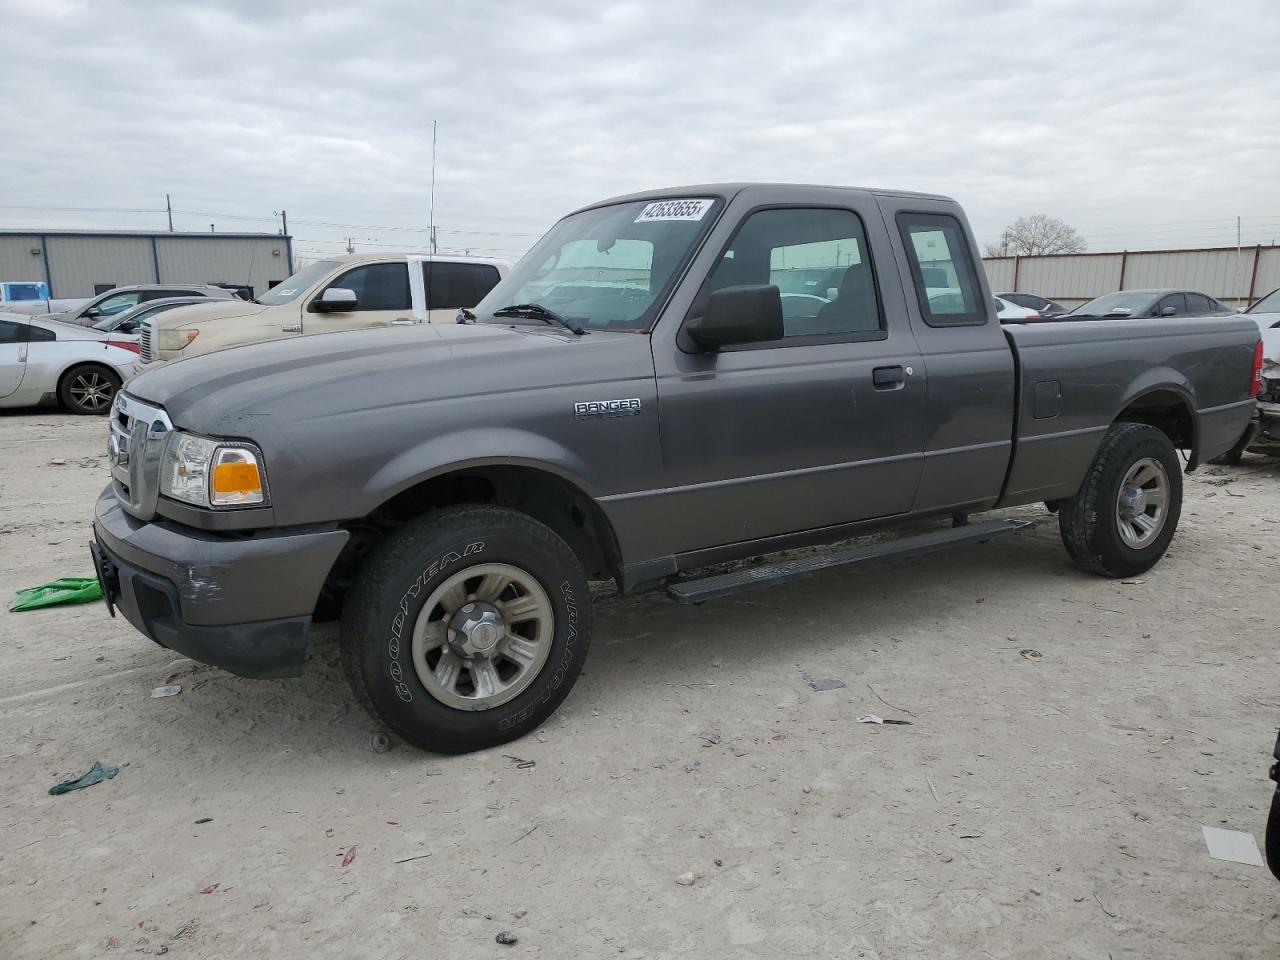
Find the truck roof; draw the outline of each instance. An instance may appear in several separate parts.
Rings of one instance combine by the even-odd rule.
[[[649,190],[614,197],[586,205],[581,210],[641,200],[711,195],[729,199],[744,191],[758,189],[794,191],[798,197],[802,195],[851,193],[865,195],[907,197],[954,202],[953,198],[943,195],[893,189],[794,183],[754,182],[728,182],[724,183],[698,184]]]
[[[385,252],[325,255],[321,254],[306,258],[308,262],[320,261],[346,263],[372,262],[403,259],[411,257],[419,257],[440,262],[476,263],[498,266],[509,266],[509,262],[503,259],[447,254],[431,254],[420,251],[383,251]]]

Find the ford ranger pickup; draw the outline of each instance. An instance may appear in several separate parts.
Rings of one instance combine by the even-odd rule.
[[[509,741],[538,727],[566,697],[586,658],[593,616],[588,581],[613,580],[623,593],[662,582],[677,601],[700,602],[853,563],[994,538],[1014,521],[969,519],[982,511],[1042,501],[1056,514],[1068,557],[1087,573],[1130,578],[1159,561],[1179,524],[1183,473],[1231,448],[1251,417],[1261,361],[1258,327],[1246,318],[1150,318],[1123,322],[999,323],[971,230],[958,203],[941,196],[824,186],[733,184],[668,189],[602,201],[566,216],[460,322],[295,338],[212,352],[141,374],[119,394],[110,422],[111,481],[97,502],[92,550],[108,604],[157,644],[247,677],[291,677],[303,669],[313,620],[339,614],[341,659],[357,698],[385,728],[421,749],[459,753]],[[837,543],[911,522],[904,536],[756,566],[731,563],[802,546]]]

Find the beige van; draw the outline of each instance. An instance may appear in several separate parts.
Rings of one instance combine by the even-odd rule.
[[[454,322],[458,308],[475,306],[506,274],[510,266],[505,261],[464,257],[396,254],[359,254],[333,257],[312,262],[253,301],[232,300],[176,308],[149,319],[140,330],[139,359],[134,368],[135,374],[167,361],[230,346],[301,335],[388,326],[394,323]]]

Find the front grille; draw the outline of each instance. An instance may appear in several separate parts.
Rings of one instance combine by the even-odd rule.
[[[1264,378],[1262,382],[1262,388],[1258,399],[1263,402],[1272,403],[1280,403],[1280,378]]]
[[[110,425],[108,451],[115,494],[122,507],[130,514],[140,519],[149,520],[154,516],[159,490],[160,455],[172,425],[163,409],[119,391],[114,402]]]
[[[154,358],[152,350],[153,332],[151,321],[146,321],[142,326],[140,334],[139,349],[140,359],[144,362],[151,362]]]

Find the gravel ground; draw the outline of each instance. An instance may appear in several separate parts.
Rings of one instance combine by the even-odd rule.
[[[596,599],[596,635],[584,675],[560,712],[534,737],[468,757],[439,758],[398,745],[380,755],[367,747],[373,729],[342,681],[332,627],[321,628],[304,679],[248,682],[179,658],[144,639],[98,604],[0,616],[0,956],[12,959],[166,953],[175,957],[685,957],[690,956],[1183,958],[1274,957],[1280,949],[1279,887],[1264,869],[1212,860],[1205,852],[1201,824],[1252,832],[1261,842],[1271,787],[1265,776],[1280,717],[1274,579],[1280,547],[1280,462],[1251,456],[1241,468],[1209,468],[1188,478],[1182,527],[1163,563],[1135,583],[1109,582],[1073,570],[1043,509],[1014,510],[1036,526],[1004,541],[856,571],[846,570],[699,608],[678,607],[660,593]],[[103,422],[39,410],[0,415],[0,594],[66,575],[90,575],[88,515],[106,476]],[[46,789],[98,759],[121,768],[115,780],[57,798]],[[153,686],[180,683],[180,696],[151,700]],[[857,724],[867,712],[911,725]],[[494,943],[501,930],[519,938],[515,947]],[[816,692],[808,680],[843,682]]]

